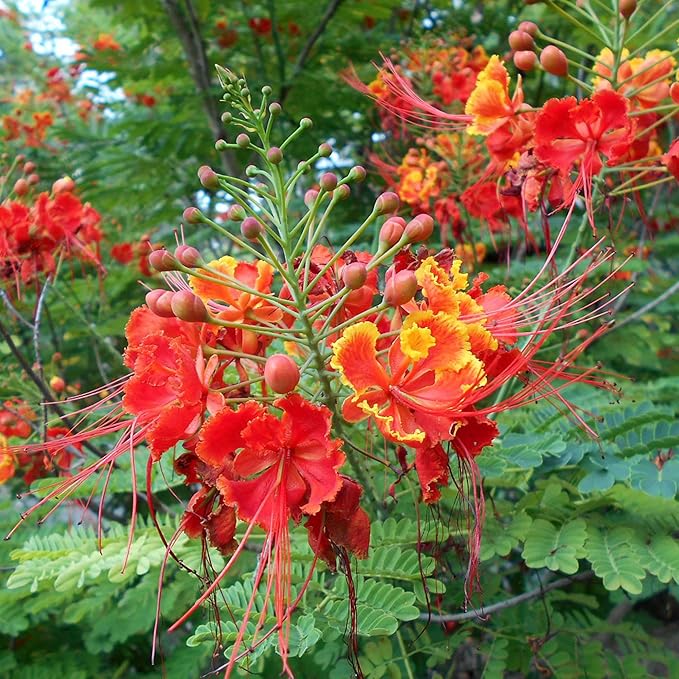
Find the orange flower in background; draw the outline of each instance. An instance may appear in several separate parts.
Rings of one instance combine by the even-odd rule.
[[[676,65],[676,60],[672,54],[665,50],[654,49],[650,51],[643,57],[629,58],[629,50],[623,49],[621,57],[621,62],[618,68],[616,82],[612,83],[606,78],[613,78],[614,56],[610,48],[604,48],[598,56],[593,69],[602,77],[594,77],[593,82],[597,90],[606,90],[613,89],[625,96],[629,100],[631,108],[647,109],[658,106],[662,100],[669,96],[669,90]]]
[[[117,51],[121,50],[121,46],[114,38],[111,34],[105,33],[100,33],[98,37],[95,41],[92,46],[94,50],[101,51]]]
[[[8,437],[28,438],[32,432],[31,421],[35,420],[36,416],[31,407],[25,402],[19,399],[12,399],[4,402],[3,406],[0,410],[0,436]]]
[[[399,183],[397,191],[400,199],[418,211],[427,211],[430,200],[440,195],[446,168],[445,163],[441,161],[432,161],[426,149],[410,149],[402,161],[398,169]]]
[[[667,153],[662,156],[662,161],[672,175],[679,181],[679,139],[675,139],[672,143]]]
[[[6,438],[0,433],[0,485],[4,484],[15,475],[15,469],[16,465],[14,457],[8,448]]]
[[[477,265],[480,265],[485,259],[488,250],[483,242],[477,242],[472,245],[471,243],[458,243],[455,247],[456,256],[461,260],[465,269],[469,271],[474,271]]]

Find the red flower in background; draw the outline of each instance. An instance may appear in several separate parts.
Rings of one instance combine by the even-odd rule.
[[[270,19],[265,17],[256,17],[250,19],[248,23],[249,26],[256,34],[264,36],[270,34],[272,29],[272,23]]]
[[[679,181],[679,139],[675,139],[672,143],[667,153],[662,156],[662,161],[672,175]]]

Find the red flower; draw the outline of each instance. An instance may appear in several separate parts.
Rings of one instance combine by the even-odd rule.
[[[134,248],[132,243],[125,242],[113,245],[110,252],[112,258],[122,264],[128,264],[134,259],[135,255]]]
[[[265,17],[257,17],[249,20],[248,25],[253,31],[259,35],[267,35],[271,32],[272,28],[272,23],[270,19]]]
[[[579,102],[573,97],[548,100],[536,119],[535,130],[536,156],[544,163],[567,175],[573,167],[579,166],[578,177],[565,201],[569,205],[579,189],[583,190],[593,228],[593,217],[591,213],[591,190],[592,178],[600,172],[606,159],[611,166],[627,152],[633,140],[634,122],[627,114],[628,104],[623,96],[610,90],[602,90],[594,94],[591,99],[586,99]]]
[[[679,139],[675,139],[672,143],[667,153],[662,156],[662,161],[672,175],[679,181]]]

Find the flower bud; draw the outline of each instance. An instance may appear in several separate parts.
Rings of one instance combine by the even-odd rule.
[[[264,85],[261,90],[262,95],[266,96],[270,96],[273,90],[272,90],[271,86],[267,85]]]
[[[319,156],[324,157],[329,157],[332,153],[332,147],[327,143],[322,143],[318,148],[318,152]]]
[[[15,183],[13,189],[14,193],[18,196],[23,196],[27,194],[30,188],[30,186],[27,180],[23,178],[19,178]]]
[[[208,165],[202,165],[197,172],[201,185],[208,190],[216,190],[220,188],[219,179],[216,173]]]
[[[159,249],[151,252],[148,256],[149,264],[157,271],[172,271],[177,269],[177,263],[174,257],[165,249]]]
[[[310,189],[306,191],[304,198],[304,202],[307,208],[312,208],[310,207],[314,204],[320,192],[314,189]]]
[[[230,221],[239,222],[245,219],[247,215],[244,209],[241,205],[235,204],[230,206],[227,212],[227,216]]]
[[[227,142],[223,139],[218,139],[215,143],[215,150],[219,152],[227,151],[228,147]]]
[[[392,217],[384,222],[380,230],[379,237],[379,242],[382,250],[396,245],[401,239],[404,233],[406,223],[404,218],[399,217]]]
[[[351,193],[351,190],[349,186],[345,184],[338,186],[332,195],[338,200],[344,200],[348,199]]]
[[[396,212],[399,208],[400,202],[398,195],[393,192],[385,192],[377,197],[375,204],[374,209],[378,214],[387,214]]]
[[[320,186],[323,190],[328,192],[332,191],[336,188],[338,180],[336,175],[331,172],[325,172],[321,177],[319,182]]]
[[[30,174],[34,172],[36,168],[36,164],[33,162],[29,161],[24,164],[23,169],[23,173],[26,174]]]
[[[416,217],[407,224],[404,233],[410,242],[422,242],[426,240],[432,235],[434,227],[434,221],[432,217],[426,214],[421,214]]]
[[[236,143],[239,147],[243,148],[247,148],[250,144],[250,139],[248,135],[244,133],[240,133],[236,138]]]
[[[147,293],[145,299],[147,306],[151,312],[160,317],[168,318],[175,317],[171,307],[171,302],[173,295],[173,293],[169,291],[160,289],[154,289]]]
[[[181,290],[172,294],[171,304],[171,308],[174,315],[181,320],[189,322],[202,322],[207,321],[209,317],[205,306],[203,302],[199,297],[189,290]]]
[[[21,163],[23,163],[26,159],[26,158],[25,154],[21,153],[23,154],[18,154],[16,157],[16,162],[20,164]],[[3,157],[6,158],[6,154],[3,154]]]
[[[61,193],[70,192],[74,190],[75,186],[75,182],[71,178],[66,176],[57,180],[53,184],[52,189],[52,193],[56,195]]]
[[[509,35],[508,41],[511,48],[517,51],[530,51],[534,49],[535,43],[532,36],[527,32],[520,30],[514,30]]]
[[[65,387],[65,382],[63,378],[59,376],[53,376],[50,380],[49,385],[52,390],[56,393],[60,393],[64,391]]]
[[[513,57],[513,61],[516,68],[522,71],[530,71],[537,65],[537,55],[532,51],[522,50],[514,53]]]
[[[568,73],[568,64],[566,56],[563,51],[553,45],[549,45],[543,49],[540,55],[540,62],[545,71],[553,75],[560,77],[565,77]]]
[[[174,256],[181,265],[187,268],[195,268],[201,265],[203,261],[199,251],[194,247],[182,244],[175,249]]]
[[[352,290],[357,290],[363,286],[367,278],[366,264],[357,261],[346,265],[342,268],[342,281],[346,287]]]
[[[284,354],[274,354],[267,358],[264,369],[264,377],[266,385],[273,391],[277,393],[287,393],[295,389],[299,382],[300,376],[299,368],[292,358]]]
[[[199,209],[195,207],[187,207],[183,213],[183,220],[190,224],[195,224],[203,222],[203,216]]]
[[[40,179],[39,175],[35,173],[33,173],[29,175],[28,174],[27,179],[29,185],[36,185],[39,183]]]
[[[307,117],[301,119],[299,123],[299,127],[303,129],[309,129],[313,126],[313,122],[311,118]]]
[[[636,11],[637,7],[637,0],[620,0],[619,5],[619,9],[620,13],[625,19],[629,19],[634,12]]]
[[[283,159],[283,153],[279,147],[271,147],[266,154],[268,160],[273,164],[277,165],[281,163]]]
[[[225,111],[227,112],[222,113],[221,117],[221,121],[226,124],[228,124],[232,121],[233,117],[231,112]]]
[[[268,110],[271,116],[277,116],[282,112],[282,108],[280,104],[277,102],[273,102],[269,105]]]
[[[245,172],[246,176],[252,178],[256,177],[259,172],[258,168],[254,165],[251,164],[246,167]]]
[[[349,181],[356,182],[363,182],[366,178],[367,172],[363,166],[358,165],[353,167],[352,167],[347,177]]]
[[[679,82],[674,82],[670,87],[669,92],[670,96],[675,104],[679,105]]]
[[[385,285],[384,296],[384,301],[391,306],[400,306],[412,300],[416,293],[418,288],[417,280],[414,272],[410,270],[402,270],[392,275],[387,281]]]
[[[537,24],[531,21],[522,21],[518,26],[518,31],[523,31],[527,33],[533,37],[535,37],[539,29],[538,28]]]
[[[241,224],[240,230],[242,235],[247,239],[255,242],[263,232],[265,227],[254,217],[247,217]]]

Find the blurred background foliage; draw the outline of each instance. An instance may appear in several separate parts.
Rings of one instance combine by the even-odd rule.
[[[315,129],[294,147],[298,159],[312,155],[320,141],[330,140],[335,150],[323,169],[364,162],[372,172],[332,227],[338,239],[359,224],[385,182],[365,160],[374,152],[404,153],[408,145],[384,137],[373,102],[347,85],[341,74],[353,65],[366,83],[374,77],[373,61],[436,38],[448,41],[469,37],[489,53],[507,53],[506,37],[521,19],[534,19],[551,35],[585,45],[587,41],[545,5],[526,6],[522,1],[336,0],[321,1],[103,0],[0,3],[0,115],[4,166],[20,152],[36,165],[43,188],[66,173],[103,217],[105,274],[73,266],[49,292],[39,349],[46,378],[63,377],[67,395],[93,388],[122,374],[125,321],[144,296],[138,280],[154,285],[144,259],[150,243],[173,245],[184,207],[196,203],[215,216],[227,210],[225,197],[202,192],[195,170],[203,163],[239,176],[251,160],[245,152],[217,154],[214,140],[235,134],[223,122],[215,62],[246,76],[253,91],[268,83],[283,106],[282,120],[292,131],[302,116],[312,117]],[[446,493],[438,516],[416,514],[408,481],[392,500],[385,495],[383,516],[373,525],[373,547],[368,562],[359,564],[359,661],[366,677],[675,677],[679,631],[679,501],[678,429],[679,377],[676,340],[679,206],[668,191],[654,194],[649,220],[641,220],[634,204],[626,204],[622,227],[608,233],[622,257],[631,248],[640,253],[610,290],[619,293],[632,279],[636,284],[617,304],[618,328],[591,347],[588,361],[601,360],[624,390],[621,402],[585,391],[572,396],[601,437],[595,444],[559,413],[542,405],[499,418],[503,437],[480,458],[490,508],[484,536],[482,581],[485,605],[531,594],[483,620],[460,610],[464,564],[463,514],[454,487]],[[231,631],[228,610],[238,619],[255,556],[235,570],[215,610],[170,637],[162,630],[195,600],[200,582],[171,563],[163,586],[160,653],[154,668],[149,662],[159,570],[165,549],[147,515],[140,519],[128,568],[121,574],[131,500],[128,469],[122,468],[111,477],[102,554],[98,552],[91,511],[63,508],[40,530],[31,521],[0,547],[0,675],[8,677],[197,677],[224,662],[214,640],[218,610],[227,649]],[[344,631],[348,621],[342,582],[320,569],[294,623],[292,664],[299,677],[352,677]],[[483,269],[517,289],[539,266],[539,259],[523,252],[508,266],[481,229],[472,240],[485,240],[489,252]],[[0,398],[40,403],[42,395],[15,363],[6,343],[0,343]],[[183,493],[170,467],[166,479],[154,479],[164,529],[171,535],[178,521],[168,485]],[[15,500],[21,482],[0,486],[0,530],[9,531],[27,499]],[[12,137],[10,118],[27,124],[46,111],[54,118],[41,141]],[[537,102],[564,93],[559,81],[536,74],[526,80],[527,100]],[[191,226],[186,239],[207,254],[224,255],[224,245],[202,227]],[[264,677],[278,676],[273,644],[263,644],[249,670]],[[200,545],[183,540],[176,549],[189,568],[206,565]],[[1,309],[17,346],[32,347],[31,330]],[[29,317],[36,301],[30,290],[14,307]],[[301,564],[311,559],[303,538],[293,546]],[[427,619],[440,610],[461,615],[461,621]],[[220,556],[212,554],[210,568],[220,569]],[[564,575],[576,575],[575,583],[560,583]],[[674,6],[660,21],[677,18]]]

